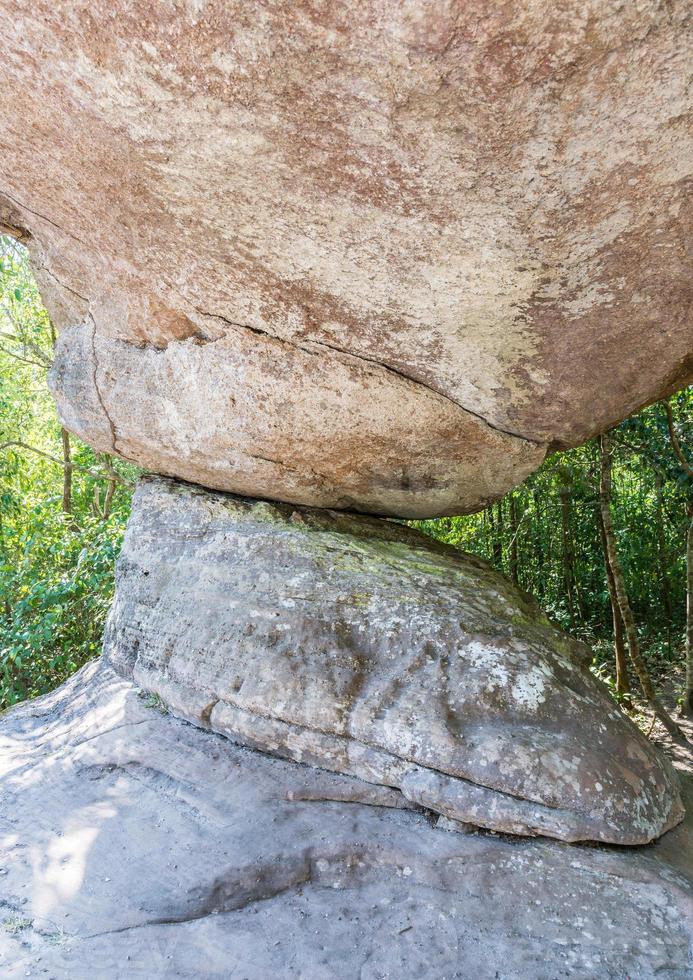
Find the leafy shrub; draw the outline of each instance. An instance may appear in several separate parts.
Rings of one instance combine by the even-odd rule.
[[[114,568],[130,506],[130,483],[134,480],[135,468],[99,455],[62,430],[45,380],[52,359],[55,336],[28,263],[26,250],[0,235],[0,708],[51,690],[100,650],[103,625],[113,593]],[[65,481],[66,461],[70,478]]]
[[[0,708],[46,692],[52,689],[99,652],[104,623],[113,592],[114,565],[122,538],[122,517],[115,513],[107,521],[86,515],[78,528],[69,522],[53,502],[35,507],[24,522],[9,529],[5,536],[5,554],[0,557],[0,590],[5,608],[0,623]]]

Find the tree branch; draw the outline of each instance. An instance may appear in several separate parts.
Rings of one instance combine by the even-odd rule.
[[[85,472],[93,478],[106,481],[114,481],[125,487],[130,488],[135,485],[133,482],[123,477],[114,469],[108,474],[101,473],[93,468],[72,462],[69,465],[74,469],[78,469]],[[64,468],[67,464],[62,460],[37,448],[20,441],[9,441],[4,443],[0,444],[0,451],[10,448],[18,448],[32,452]]]
[[[20,346],[26,354],[27,350],[31,352],[42,361],[42,365],[47,369],[51,366],[52,358],[40,345],[27,338],[22,328],[15,325],[17,328],[17,333],[13,334],[5,331],[0,331],[0,339],[7,340]],[[17,356],[7,349],[5,352],[12,356]]]
[[[679,460],[684,471],[689,475],[693,477],[693,469],[686,459],[682,451],[674,426],[673,412],[668,401],[662,401],[661,403],[666,411],[670,440],[675,453]]]
[[[619,447],[628,449],[635,454],[646,458],[648,465],[656,472],[666,479],[666,472],[659,464],[654,457],[649,447],[642,444],[635,444],[626,439],[623,435],[615,430],[612,430],[610,434],[613,438],[613,440]]]
[[[24,363],[36,366],[44,370],[48,369],[46,364],[23,356],[13,351],[9,350],[2,345],[0,345],[0,352],[1,352],[12,358],[20,361]]]

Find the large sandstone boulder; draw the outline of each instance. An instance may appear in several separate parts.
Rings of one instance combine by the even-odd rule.
[[[0,223],[31,244],[45,299],[61,333],[53,384],[63,420],[89,443],[158,472],[243,494],[407,517],[475,510],[525,477],[552,447],[574,445],[691,378],[690,269],[685,250],[691,159],[686,124],[688,56],[685,0],[522,2],[431,0],[332,2],[217,0],[135,5],[119,0],[10,0],[1,9]]]
[[[457,821],[514,833],[632,844],[648,842],[679,822],[683,814],[675,776],[667,762],[616,706],[586,666],[587,649],[553,628],[536,606],[490,566],[396,523],[373,518],[240,499],[150,477],[139,485],[118,568],[116,594],[106,631],[104,653],[109,663],[143,689],[160,697],[178,716],[247,745],[399,790],[405,799]]]
[[[648,848],[616,849],[471,833],[446,833],[427,813],[401,809],[402,794],[249,750],[160,713],[127,682],[103,666],[90,665],[60,690],[36,702],[21,705],[0,718],[0,974],[4,980],[23,980],[26,976],[56,980],[283,980],[555,980],[559,978],[680,980],[691,975],[693,932],[693,825],[689,820]]]

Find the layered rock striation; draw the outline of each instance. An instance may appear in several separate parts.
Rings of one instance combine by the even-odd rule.
[[[139,484],[118,570],[116,594],[106,631],[104,653],[109,663],[143,689],[159,696],[177,715],[248,746],[399,790],[405,799],[457,821],[513,833],[625,844],[646,843],[676,824],[683,815],[675,776],[669,764],[612,702],[604,686],[588,671],[588,650],[554,628],[533,603],[486,563],[434,541],[411,528],[374,518],[241,499],[151,477]]]
[[[0,224],[30,243],[46,303],[61,333],[52,385],[65,425],[92,445],[150,469],[222,490],[312,505],[412,517],[476,510],[525,478],[553,447],[575,445],[691,378],[690,266],[685,247],[690,203],[684,191],[693,159],[687,127],[689,55],[684,0],[547,4],[410,0],[404,3],[258,2],[239,0],[143,5],[111,0],[14,0],[0,11],[2,113],[0,117]]]
[[[648,849],[601,848],[476,833],[448,833],[426,813],[400,809],[406,802],[400,793],[249,750],[162,713],[106,665],[90,664],[58,691],[5,713],[0,719],[0,968],[3,980],[23,980],[27,975],[68,980],[159,980],[240,977],[256,980],[431,978],[542,980],[565,976],[680,980],[691,972],[693,878],[690,819]]]

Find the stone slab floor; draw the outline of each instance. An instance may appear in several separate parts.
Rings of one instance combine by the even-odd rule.
[[[11,710],[0,719],[0,978],[198,978],[340,980],[490,978],[682,978],[691,976],[693,927],[693,822],[690,818],[654,845],[635,849],[585,846],[445,830],[426,812],[398,809],[396,793],[248,750],[173,718],[98,661],[51,695]],[[687,775],[683,789],[691,806],[693,783]]]

